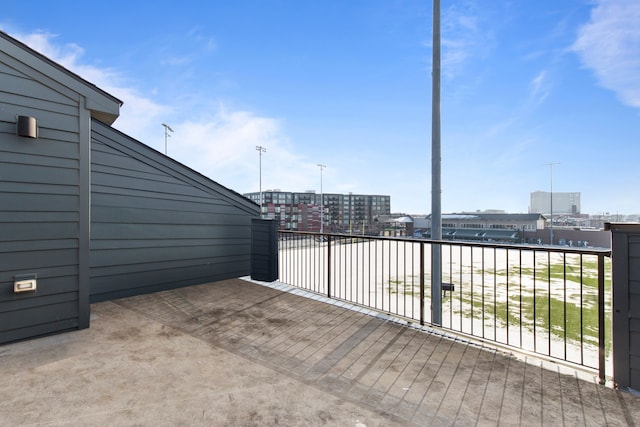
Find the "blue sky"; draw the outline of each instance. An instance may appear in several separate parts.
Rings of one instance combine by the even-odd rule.
[[[267,0],[152,2],[115,0],[99,4],[58,1],[4,0],[0,28],[125,102],[114,127],[164,153],[164,122],[174,128],[167,154],[239,193],[259,191],[258,145],[266,147],[262,165],[262,188],[293,191],[320,190],[320,164],[324,164],[323,187],[325,192],[391,194],[392,211],[417,214],[431,212],[431,1],[408,0]],[[640,111],[640,1],[634,0],[442,0],[442,212],[502,209],[511,212],[527,212],[530,192],[550,189],[549,163],[559,163],[553,167],[553,191],[581,192],[583,213],[639,213],[640,201]]]

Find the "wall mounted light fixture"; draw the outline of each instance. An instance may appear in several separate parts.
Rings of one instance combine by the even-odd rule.
[[[17,116],[17,135],[23,137],[33,138],[37,138],[37,122],[36,118],[28,116]]]
[[[37,273],[30,273],[28,274],[22,274],[14,276],[14,293],[28,292],[32,291],[32,292],[37,290]]]

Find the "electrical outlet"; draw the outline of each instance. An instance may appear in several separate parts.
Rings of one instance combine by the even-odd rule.
[[[28,279],[26,280],[18,280],[14,282],[14,292],[16,293],[20,292],[35,291],[36,289],[36,279]]]

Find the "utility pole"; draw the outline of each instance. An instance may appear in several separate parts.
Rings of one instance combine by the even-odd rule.
[[[554,240],[553,225],[553,167],[554,165],[558,165],[561,163],[556,163],[552,162],[545,165],[549,166],[550,172],[550,245],[553,245]]]
[[[441,67],[441,40],[440,17],[440,0],[433,0],[433,30],[432,75],[432,191],[431,228],[431,240],[442,240],[441,205],[441,130],[440,99],[441,85],[440,81]],[[432,243],[431,250],[432,260],[431,279],[432,283],[431,290],[431,309],[432,323],[439,326],[442,324],[442,304],[441,261],[441,245]]]
[[[262,185],[262,181],[261,164],[262,154],[266,152],[267,151],[265,147],[260,146],[256,146],[256,150],[259,151],[259,183],[260,201],[259,206],[260,204],[260,217],[262,217],[263,200]]]
[[[165,155],[167,155],[167,141],[170,136],[168,133],[170,130],[170,132],[174,132],[172,128],[168,125],[164,123],[162,123],[160,124],[164,127],[164,131],[165,149]]]
[[[327,166],[322,164],[317,164],[318,167],[319,165],[320,171],[320,189],[321,201],[320,222],[320,231],[321,235],[323,233],[324,213],[324,209],[323,188],[323,169]]]

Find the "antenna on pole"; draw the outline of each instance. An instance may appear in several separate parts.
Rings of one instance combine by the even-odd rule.
[[[165,155],[167,155],[167,139],[171,136],[167,133],[170,132],[174,132],[172,128],[168,125],[164,123],[162,123],[160,124],[164,127],[164,131],[165,149]]]
[[[322,164],[317,164],[317,165],[320,169],[320,192],[321,200],[320,221],[320,233],[322,234],[324,230],[323,228],[324,218],[324,203],[322,177],[323,179],[323,170],[327,166]]]
[[[558,165],[561,163],[555,162],[551,162],[544,165],[549,166],[550,170],[550,226],[550,245],[553,245],[554,238],[553,227],[553,165]]]
[[[262,156],[267,150],[265,147],[261,146],[256,146],[256,149],[259,153],[259,178],[260,206],[260,217],[262,217],[263,198],[262,187]]]

